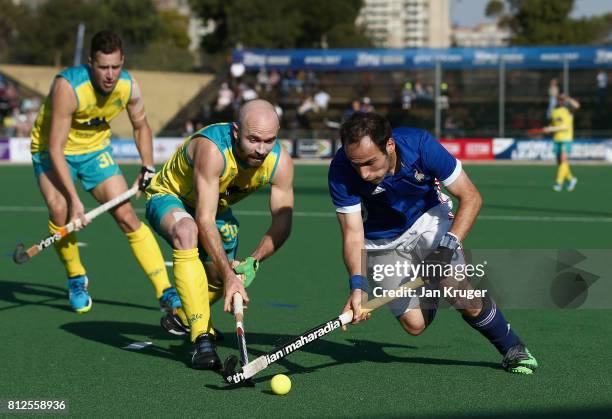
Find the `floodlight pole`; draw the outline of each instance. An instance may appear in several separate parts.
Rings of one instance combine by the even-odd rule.
[[[435,91],[434,95],[435,127],[435,137],[439,138],[441,134],[441,116],[440,101],[441,69],[441,62],[439,58],[437,58],[435,66]]]
[[[504,138],[505,134],[505,94],[506,96],[505,87],[505,62],[503,58],[501,58],[499,64],[499,107],[498,124],[499,122],[498,131],[498,138]]]
[[[569,95],[569,60],[566,56],[563,61],[563,92],[567,95]]]
[[[84,36],[85,32],[85,25],[82,21],[78,26],[74,56],[74,66],[80,66],[82,53]]]

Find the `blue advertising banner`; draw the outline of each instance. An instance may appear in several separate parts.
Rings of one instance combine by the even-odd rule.
[[[262,67],[280,70],[290,69],[359,71],[360,70],[392,70],[435,67],[436,62],[440,62],[445,69],[457,69],[497,68],[503,60],[507,68],[559,68],[566,60],[572,68],[589,68],[612,67],[612,46],[567,47],[536,47],[420,49],[307,49],[285,50],[249,49],[233,51],[233,62],[243,62],[247,70],[256,70]]]
[[[510,139],[494,139],[493,144],[494,158],[497,160],[504,160],[508,159],[513,160],[531,161],[538,160],[554,160],[555,156],[554,152],[553,141],[549,139],[536,140],[532,139],[524,139],[520,140]],[[573,145],[569,157],[572,160],[604,160],[608,161],[612,160],[612,140],[577,139],[573,141]]]

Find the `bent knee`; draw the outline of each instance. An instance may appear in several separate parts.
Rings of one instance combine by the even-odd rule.
[[[132,205],[125,205],[115,211],[113,215],[117,223],[123,232],[127,233],[134,232],[140,227],[141,222],[131,206]]]
[[[51,219],[55,224],[60,225],[64,223],[67,219],[68,215],[68,205],[66,201],[62,196],[58,198],[48,199],[47,201],[47,205],[49,213]]]
[[[174,248],[181,250],[197,248],[198,238],[198,229],[193,219],[184,218],[174,224],[171,234]]]
[[[400,317],[399,321],[405,331],[410,334],[414,336],[418,336],[426,329],[426,325],[424,321],[411,321],[407,319]]]

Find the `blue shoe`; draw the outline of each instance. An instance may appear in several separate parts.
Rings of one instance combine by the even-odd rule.
[[[182,306],[178,293],[174,287],[171,287],[164,290],[162,295],[159,299],[159,303],[162,310],[172,314],[176,309],[183,307]]]
[[[88,279],[86,275],[79,275],[68,279],[67,284],[69,295],[69,301],[71,306],[74,311],[80,314],[90,311],[92,306],[92,300],[87,290],[88,283]]]

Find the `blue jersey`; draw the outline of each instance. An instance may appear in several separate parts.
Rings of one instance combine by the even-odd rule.
[[[401,163],[401,169],[392,175],[388,175],[378,186],[362,180],[347,158],[343,148],[339,149],[331,163],[328,178],[330,193],[337,212],[346,213],[355,212],[364,210],[364,230],[366,239],[396,238],[410,228],[421,215],[442,202],[438,180],[447,186],[457,179],[461,171],[461,162],[455,158],[425,130],[401,127],[393,130],[392,135],[396,145],[397,156]]]

